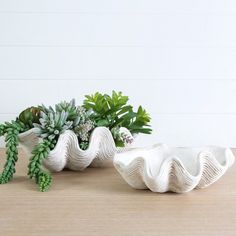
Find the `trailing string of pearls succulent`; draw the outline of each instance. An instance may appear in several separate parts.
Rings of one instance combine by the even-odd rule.
[[[64,131],[69,130],[83,130],[78,133],[78,140],[84,141],[88,142],[89,134],[93,127],[92,122],[89,118],[88,112],[84,109],[80,107],[75,106],[75,101],[74,99],[68,103],[64,102],[55,105],[55,110],[51,107],[48,108],[43,105],[38,108],[41,109],[39,121],[38,123],[34,123],[35,131],[42,140],[42,142],[37,145],[32,152],[32,155],[30,159],[28,174],[31,178],[35,178],[36,182],[39,186],[40,191],[46,191],[50,186],[52,178],[49,172],[45,171],[42,167],[42,163],[45,158],[47,158],[50,152],[55,146],[57,142],[59,137]],[[89,129],[81,129],[87,122],[91,123]],[[79,142],[83,150],[84,147],[83,142]]]
[[[52,181],[52,175],[43,166],[43,162],[49,155],[49,154],[55,147],[61,134],[70,129],[77,137],[80,148],[85,151],[89,146],[89,140],[92,132],[96,127],[103,126],[107,127],[111,132],[113,138],[117,146],[121,147],[125,144],[133,141],[131,137],[122,132],[122,127],[127,128],[132,134],[141,133],[152,133],[149,127],[150,117],[141,106],[134,113],[132,106],[127,105],[128,97],[123,96],[121,92],[117,93],[113,91],[112,96],[105,94],[96,93],[92,96],[87,95],[82,106],[76,106],[74,99],[69,102],[64,101],[58,104],[53,108],[51,106],[47,107],[43,105],[35,107],[30,107],[21,112],[19,116],[13,121],[0,124],[0,136],[5,136],[6,150],[6,162],[2,173],[0,176],[0,184],[7,183],[12,179],[15,172],[15,164],[18,159],[18,149],[19,139],[18,135],[31,129],[34,128],[34,131],[41,140],[33,149],[29,161],[28,170],[28,174],[31,179],[34,179],[40,191],[45,191],[49,189]]]
[[[15,172],[15,163],[17,162],[18,158],[18,151],[17,147],[19,142],[18,139],[18,134],[23,131],[25,130],[24,124],[18,121],[12,121],[11,123],[7,122],[5,124],[1,124],[0,127],[0,136],[6,135],[5,136],[6,148],[6,152],[7,160],[4,166],[4,170],[0,176],[0,184],[6,183],[10,181],[13,177],[13,175]]]

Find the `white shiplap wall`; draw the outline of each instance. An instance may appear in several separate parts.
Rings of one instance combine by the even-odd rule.
[[[169,0],[165,1],[157,0],[43,0],[0,0],[0,122],[13,118],[25,107],[39,103],[52,104],[64,99],[70,99],[74,97],[80,102],[85,94],[92,93],[96,91],[109,92],[113,90],[120,90],[130,96],[131,103],[137,106],[141,103],[151,113],[154,132],[152,136],[141,136],[137,142],[144,145],[157,142],[165,142],[171,145],[200,145],[211,144],[236,146],[236,32],[235,28],[236,16],[236,2],[232,0],[201,0],[197,1],[189,0]]]

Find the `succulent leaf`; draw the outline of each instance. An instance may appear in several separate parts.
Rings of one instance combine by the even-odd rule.
[[[12,121],[11,123],[9,122],[0,125],[0,136],[4,135],[5,134],[6,149],[6,153],[7,159],[2,173],[0,176],[0,184],[3,184],[9,182],[13,177],[14,172],[15,174],[15,165],[18,159],[18,150],[17,148],[19,143],[18,138],[18,134],[21,132],[25,131],[25,127],[23,123],[19,121]]]
[[[136,113],[133,111],[133,107],[131,105],[127,105],[128,100],[128,96],[124,96],[121,92],[117,92],[113,91],[111,96],[107,94],[96,93],[91,95],[86,95],[83,103],[83,107],[88,110],[90,109],[92,110],[91,119],[95,122],[95,126],[103,126],[107,127],[112,131],[113,137],[115,141],[118,146],[122,146],[126,141],[131,143],[131,139],[128,139],[128,137],[123,137],[119,132],[119,127],[126,127],[132,134],[143,133],[150,134],[152,130],[151,129],[149,124],[151,119],[148,113],[140,105]]]
[[[34,127],[33,126],[33,123],[39,123],[41,109],[38,107],[30,107],[26,109],[20,113],[19,118],[18,118],[21,123],[22,121],[22,123],[30,128]]]
[[[51,184],[52,180],[50,173],[46,172],[42,167],[42,163],[45,158],[47,158],[50,152],[50,150],[54,148],[54,144],[48,140],[44,140],[40,143],[33,149],[32,154],[28,167],[28,174],[30,178],[34,178],[39,187],[39,190],[43,192],[48,190]]]

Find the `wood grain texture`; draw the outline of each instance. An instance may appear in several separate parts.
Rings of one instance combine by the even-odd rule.
[[[44,193],[38,192],[34,183],[26,177],[27,158],[21,150],[15,178],[10,184],[1,185],[0,206],[0,235],[9,236],[15,235],[19,236],[36,235],[120,235],[138,236],[145,235],[186,235],[190,236],[201,235],[236,235],[236,209],[235,205],[236,197],[236,165],[234,165],[224,177],[207,189],[193,191],[186,194],[156,194],[149,191],[132,189],[124,182],[114,168],[98,169],[89,168],[82,172],[65,171],[53,175],[54,179],[51,191]],[[1,157],[0,162],[2,167],[4,152],[3,148],[0,152]]]

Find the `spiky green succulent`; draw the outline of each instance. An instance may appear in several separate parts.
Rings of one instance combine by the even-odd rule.
[[[73,99],[69,102],[63,101],[55,105],[55,109],[54,110],[51,106],[47,107],[43,105],[39,106],[42,111],[46,114],[53,113],[60,113],[64,111],[66,114],[67,112],[67,120],[69,121],[73,121],[73,125],[74,125],[78,124],[79,114],[79,107],[75,105],[75,99]]]
[[[68,113],[64,111],[58,112],[50,111],[47,113],[41,112],[41,117],[39,120],[39,124],[35,123],[34,126],[36,129],[35,131],[41,138],[49,140],[55,143],[56,143],[59,137],[63,132],[67,130],[72,129],[73,125],[73,121],[69,121],[68,118]]]
[[[55,110],[51,107],[46,107],[43,105],[39,107],[42,109],[41,117],[39,120],[39,124],[35,124],[35,127],[37,127],[39,136],[45,139],[54,140],[54,144],[58,139],[60,134],[67,130],[73,130],[76,135],[77,135],[79,143],[81,149],[87,149],[88,145],[90,134],[94,126],[94,122],[90,118],[91,114],[91,110],[87,110],[80,106],[75,106],[75,101],[74,99],[69,102],[64,101],[59,103],[55,105]]]
[[[64,111],[68,114],[68,118],[67,119],[71,121],[75,121],[77,119],[79,111],[79,107],[75,105],[75,99],[73,99],[69,102],[63,101],[55,105],[55,110],[56,112],[60,112]]]
[[[34,124],[34,128],[35,126],[37,128],[37,132],[41,138],[45,139],[54,140],[54,141],[58,139],[60,134],[64,132],[66,130],[76,130],[80,129],[78,128],[80,124],[85,124],[88,119],[89,115],[89,112],[85,111],[85,109],[81,107],[75,105],[75,101],[74,99],[69,102],[64,101],[59,103],[55,105],[55,109],[54,110],[51,106],[47,107],[43,105],[40,106],[41,111],[40,116],[39,123]]]

